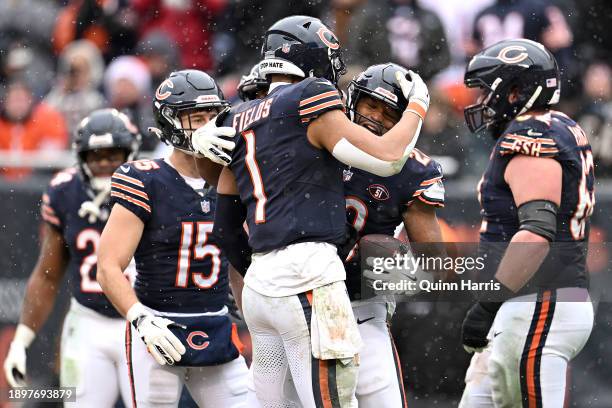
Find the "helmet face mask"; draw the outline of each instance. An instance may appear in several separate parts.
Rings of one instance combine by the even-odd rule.
[[[269,83],[261,73],[259,67],[259,62],[253,66],[248,75],[243,75],[237,88],[238,94],[242,101],[247,101],[257,99],[263,97],[267,92],[269,88]]]
[[[484,99],[464,109],[465,122],[472,132],[476,133],[486,129],[491,130],[493,138],[497,138],[501,130],[514,118],[532,109],[544,109],[558,102],[560,93],[560,73],[553,55],[539,43],[524,39],[502,41],[487,48],[474,56],[469,63],[464,78],[465,85],[470,88],[479,88],[485,91]]]
[[[165,143],[171,145],[177,149],[191,155],[197,156],[191,144],[191,133],[200,126],[193,124],[191,116],[201,111],[214,111],[219,112],[229,106],[229,102],[225,100],[222,92],[212,77],[202,71],[194,70],[182,70],[170,74],[168,78],[161,83],[156,92],[153,104],[153,109],[158,128],[150,130]]]

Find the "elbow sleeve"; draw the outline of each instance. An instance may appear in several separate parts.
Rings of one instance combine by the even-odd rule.
[[[402,156],[398,161],[387,161],[379,159],[359,149],[344,138],[339,141],[334,147],[332,153],[336,159],[347,165],[358,168],[381,177],[388,177],[399,173],[402,169],[410,154],[414,148],[418,139],[423,121],[419,121],[418,127],[412,140],[406,147]]]
[[[557,229],[557,221],[556,217],[558,212],[558,206],[553,202],[546,200],[532,200],[524,203],[518,207],[518,214],[520,230],[526,230],[536,234],[546,239],[550,242],[554,241]]]
[[[234,268],[244,277],[251,262],[251,257],[252,251],[248,243],[248,236],[243,227],[243,223],[246,218],[246,209],[237,195],[232,195],[218,194],[216,208],[213,232],[214,237],[220,246],[225,256]]]

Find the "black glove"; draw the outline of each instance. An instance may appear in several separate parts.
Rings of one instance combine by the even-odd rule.
[[[355,245],[359,239],[359,234],[355,229],[352,224],[347,221],[345,225],[345,238],[342,244],[337,245],[337,251],[338,255],[344,263],[350,252]]]
[[[488,342],[487,336],[492,325],[497,312],[501,306],[503,302],[478,302],[472,306],[466,315],[462,324],[462,330],[461,334],[463,347],[468,353],[481,352],[487,346]]]

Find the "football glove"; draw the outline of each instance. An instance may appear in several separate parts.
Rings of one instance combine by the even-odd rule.
[[[200,154],[212,161],[218,164],[225,166],[231,163],[231,158],[229,154],[235,147],[235,143],[231,140],[236,134],[234,127],[217,126],[221,123],[223,117],[227,114],[227,109],[206,124],[194,131],[191,137],[191,144],[195,152]]]
[[[4,362],[4,370],[6,379],[10,386],[14,388],[26,386],[26,350],[30,345],[36,336],[33,330],[23,324],[19,324],[15,332],[15,335],[9,349],[8,353]]]
[[[487,337],[496,315],[497,311],[501,306],[502,302],[478,302],[472,306],[466,315],[462,324],[461,336],[464,349],[469,353],[480,352],[488,345],[488,341]]]
[[[149,352],[160,365],[174,365],[174,363],[181,360],[181,356],[186,352],[185,346],[180,341],[167,327],[180,327],[185,329],[186,327],[178,324],[168,319],[159,316],[155,316],[140,303],[136,303],[130,309],[127,314],[127,318],[132,324],[146,345]]]
[[[410,70],[407,78],[398,71],[396,71],[396,79],[405,97],[409,101],[406,111],[415,113],[423,119],[429,107],[430,102],[430,98],[427,86],[423,80],[418,74],[411,70]]]

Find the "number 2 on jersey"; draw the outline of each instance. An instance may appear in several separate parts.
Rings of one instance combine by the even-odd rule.
[[[266,222],[265,207],[267,201],[262,178],[259,167],[256,160],[255,153],[256,149],[255,140],[255,134],[253,130],[249,130],[241,133],[241,134],[245,141],[246,145],[246,154],[245,161],[251,180],[253,187],[253,195],[256,201],[255,222],[259,224]]]

